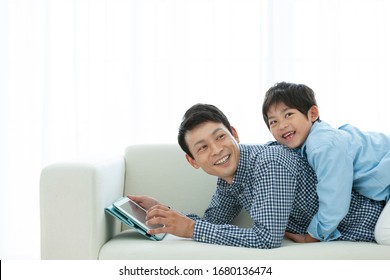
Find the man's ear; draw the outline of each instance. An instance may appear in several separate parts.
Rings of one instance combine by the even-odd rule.
[[[187,153],[185,156],[187,161],[189,162],[191,166],[192,166],[196,169],[199,169],[200,167],[193,158],[191,158]]]
[[[319,117],[319,110],[317,106],[315,105],[314,105],[309,109],[308,114],[308,118],[309,118],[311,122],[315,122]]]
[[[237,142],[237,143],[241,142],[239,140],[239,138],[238,134],[235,128],[231,126],[232,134],[232,135],[235,139]]]

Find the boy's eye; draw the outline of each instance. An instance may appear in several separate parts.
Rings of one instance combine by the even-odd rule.
[[[294,114],[291,112],[287,113],[286,114],[286,118],[290,117]]]
[[[277,121],[272,120],[270,121],[269,122],[269,126],[271,126],[277,123],[275,122]]]

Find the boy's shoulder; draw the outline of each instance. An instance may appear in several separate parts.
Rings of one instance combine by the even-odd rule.
[[[322,121],[318,121],[314,122],[310,131],[310,133],[311,135],[320,133],[322,134],[324,133],[335,132],[338,130],[334,128],[326,122],[321,120]]]
[[[348,143],[348,140],[343,132],[338,129],[333,127],[327,123],[323,121],[316,121],[313,125],[307,138],[304,144],[304,149],[311,151],[316,149],[324,145],[335,145],[340,144],[347,141]]]

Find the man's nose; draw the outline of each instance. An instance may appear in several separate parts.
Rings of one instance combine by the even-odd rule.
[[[218,155],[223,150],[222,146],[218,143],[213,143],[211,146],[213,155]]]

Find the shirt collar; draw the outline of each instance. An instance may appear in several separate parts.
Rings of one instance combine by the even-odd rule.
[[[219,186],[225,189],[240,189],[244,187],[246,182],[248,169],[248,164],[250,151],[249,147],[245,145],[239,144],[240,153],[240,157],[236,172],[234,176],[231,184],[229,184],[224,180],[220,178],[218,178],[218,186]]]
[[[299,148],[294,149],[302,156],[302,157],[307,158],[306,145],[307,140],[310,134],[317,127],[321,121],[322,120],[316,120],[313,124],[309,132],[309,134],[306,139],[302,146]]]

